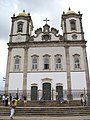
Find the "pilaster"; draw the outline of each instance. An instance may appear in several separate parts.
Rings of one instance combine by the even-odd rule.
[[[8,48],[8,53],[7,66],[6,73],[5,86],[5,94],[9,93],[8,92],[9,82],[9,76],[10,68],[11,60],[11,56],[12,48]]]
[[[69,50],[69,46],[67,46],[65,47],[66,57],[66,65],[67,79],[67,91],[68,95],[67,93],[67,98],[68,100],[72,99],[71,90],[71,80],[70,67],[70,61]]]
[[[88,88],[87,92],[88,98],[88,104],[90,107],[90,79],[87,83],[87,88]]]
[[[12,22],[11,31],[10,38],[10,42],[12,42],[12,38],[14,26],[14,20],[12,18]]]
[[[90,85],[89,74],[88,61],[87,57],[86,48],[85,46],[82,47],[83,49],[84,62],[85,71],[86,79],[87,88],[87,92],[89,92],[90,92]],[[87,94],[88,94],[89,93],[87,93]]]
[[[23,70],[24,68],[23,77],[23,95],[26,95],[27,85],[27,73],[28,61],[28,48],[26,46],[24,49],[24,66]]]

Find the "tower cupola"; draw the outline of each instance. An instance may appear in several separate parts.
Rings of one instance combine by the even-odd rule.
[[[63,12],[61,20],[61,25],[63,33],[64,38],[67,40],[84,40],[84,34],[82,24],[82,14],[80,14],[80,11],[77,13],[72,10],[71,11],[70,7],[66,13],[64,12]]]
[[[33,29],[33,24],[32,19],[30,15],[30,13],[26,13],[24,9],[22,13],[21,11],[18,15],[13,14],[13,17],[11,17],[12,19],[12,24],[10,36],[10,42],[23,42],[28,41],[32,33]]]

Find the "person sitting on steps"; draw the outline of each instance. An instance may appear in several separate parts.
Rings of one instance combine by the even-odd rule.
[[[44,103],[45,101],[44,96],[42,96],[40,100],[40,103]]]

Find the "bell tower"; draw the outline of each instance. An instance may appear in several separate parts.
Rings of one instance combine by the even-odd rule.
[[[63,31],[63,35],[65,39],[65,40],[69,41],[67,40],[73,40],[71,41],[76,40],[78,41],[79,40],[84,40],[84,34],[82,24],[82,13],[81,15],[79,10],[78,14],[73,11],[69,8],[68,12],[64,13],[66,12],[63,12],[61,23],[62,31]]]
[[[30,13],[26,13],[24,9],[23,12],[20,13],[16,16],[14,13],[12,18],[11,16],[12,22],[11,30],[10,37],[10,41],[8,42],[23,42],[28,41],[32,33],[33,29],[33,23],[31,18]]]
[[[73,11],[69,8],[68,12],[63,12],[61,20],[61,25],[63,33],[64,40],[65,44],[65,48],[66,62],[67,81],[67,87],[68,93],[67,97],[68,99],[72,99],[72,95],[71,91],[72,87],[73,86],[75,85],[73,81],[74,81],[74,77],[71,76],[75,75],[73,76],[78,76],[78,73],[80,77],[85,75],[86,79],[85,77],[86,80],[84,80],[86,87],[87,91],[89,91],[90,90],[88,85],[89,81],[89,76],[88,63],[87,59],[86,44],[87,41],[85,40],[84,35],[82,23],[82,14],[80,14],[80,11],[77,13]],[[78,66],[76,65],[77,63],[78,65]],[[76,88],[77,87],[73,88],[76,89]],[[81,74],[82,72],[82,76]]]
[[[11,28],[10,37],[8,45],[8,54],[7,67],[6,74],[5,89],[6,93],[8,90],[9,89],[11,89],[9,83],[12,83],[11,79],[9,78],[11,74],[9,73],[11,72],[13,73],[12,76],[18,72],[19,72],[23,71],[22,75],[19,75],[20,78],[18,78],[23,80],[22,85],[20,89],[23,88],[23,92],[24,91],[26,90],[27,80],[27,67],[28,61],[27,63],[28,57],[28,47],[24,44],[27,42],[29,42],[30,38],[32,35],[33,27],[33,23],[31,18],[30,13],[26,13],[24,9],[23,12],[22,12],[17,15],[13,14],[13,17],[10,18],[12,19]],[[17,66],[16,63],[18,63],[18,67],[15,66]],[[17,90],[19,87],[18,85]],[[22,76],[24,77],[21,77]]]

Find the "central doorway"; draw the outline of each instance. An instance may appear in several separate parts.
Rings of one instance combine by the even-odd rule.
[[[43,83],[43,94],[44,100],[51,100],[51,83]]]

